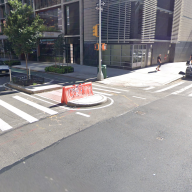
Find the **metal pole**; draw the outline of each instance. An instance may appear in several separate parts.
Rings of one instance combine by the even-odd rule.
[[[12,82],[11,69],[9,69],[10,78],[10,82]]]
[[[29,69],[29,80],[30,78],[31,74],[30,71],[30,67]]]
[[[101,68],[101,64],[102,60],[101,55],[101,0],[99,0],[99,71],[97,76],[97,80],[100,81],[104,79],[103,74]]]

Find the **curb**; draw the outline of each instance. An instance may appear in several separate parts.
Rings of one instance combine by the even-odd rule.
[[[35,91],[31,91],[31,90],[24,88],[26,87],[21,86],[11,83],[7,83],[6,86],[16,90],[18,90],[28,94],[34,94],[46,92],[55,90],[62,89],[62,87],[58,87],[47,89]]]
[[[99,95],[101,98],[101,100],[96,101],[93,103],[79,103],[81,102],[78,103],[79,100],[82,100],[80,99],[74,100],[67,103],[67,106],[74,107],[89,107],[99,105],[104,103],[108,101],[106,100],[108,100],[106,96],[98,94],[95,95]],[[89,97],[86,97],[82,99],[84,99]]]
[[[39,70],[30,69],[30,71],[37,72],[39,72],[47,74],[52,74],[58,76],[59,74],[59,76],[72,78],[80,80],[87,80],[85,79],[76,77],[66,76],[63,74],[55,73],[51,72],[37,71]],[[14,67],[12,68],[19,69],[25,70],[26,69],[18,67]]]

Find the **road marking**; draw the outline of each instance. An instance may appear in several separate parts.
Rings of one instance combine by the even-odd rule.
[[[21,92],[21,94],[25,95],[32,98],[45,102],[52,105],[57,105],[54,103],[52,103],[48,101],[35,97]]]
[[[108,92],[118,93],[122,93],[120,92],[118,92],[109,90],[97,88],[93,88],[93,89],[100,90]]]
[[[112,94],[105,93],[94,91],[93,92],[93,93],[100,94],[108,96],[112,96]]]
[[[54,115],[58,113],[58,112],[55,111],[45,107],[33,102],[23,98],[19,96],[14,96],[13,98],[17,99],[18,100],[31,106],[42,111],[47,113],[51,115]]]
[[[11,105],[1,100],[0,101],[0,105],[12,112],[19,116],[27,121],[31,123],[38,121],[39,120],[26,113]]]
[[[87,117],[89,117],[91,116],[83,113],[77,112],[76,113],[76,114]]]
[[[132,97],[145,100],[146,98],[139,97],[135,96],[132,96]]]
[[[192,87],[192,83],[191,85],[185,87],[177,91],[172,93],[172,94],[176,95],[180,93],[185,91],[186,90],[191,88]]]
[[[112,89],[116,90],[121,91],[129,92],[129,90],[118,89],[116,88],[109,87],[97,85],[93,84],[95,85],[92,85],[93,87],[96,86],[105,88]]]
[[[156,88],[154,87],[150,87],[143,89],[144,90],[150,90]]]
[[[2,131],[6,131],[7,130],[12,129],[12,127],[1,119],[0,120],[0,128]]]
[[[173,85],[163,89],[156,91],[155,92],[157,93],[165,91],[171,89],[184,83],[185,82],[180,82],[180,83]]]

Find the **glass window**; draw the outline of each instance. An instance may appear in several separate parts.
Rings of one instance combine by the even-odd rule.
[[[122,45],[122,56],[132,56],[132,45]]]
[[[44,25],[45,25],[53,29],[52,31],[56,30],[55,31],[59,30],[58,31],[62,30],[62,25],[61,20],[62,22],[61,10],[60,8],[56,8],[54,9],[49,10],[45,11],[42,11],[38,13],[40,17],[40,18],[44,20]],[[48,31],[51,31],[51,29],[49,30],[48,28]]]
[[[38,9],[45,8],[46,7],[53,6],[59,4],[61,4],[61,0],[35,0],[35,8]]]

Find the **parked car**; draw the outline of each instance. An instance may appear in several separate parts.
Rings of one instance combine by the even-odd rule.
[[[7,66],[1,59],[0,62],[0,75],[8,75],[9,73],[9,66]]]

